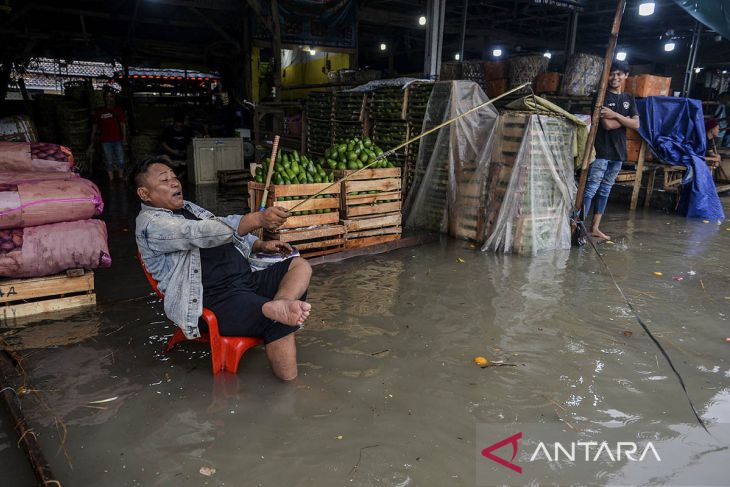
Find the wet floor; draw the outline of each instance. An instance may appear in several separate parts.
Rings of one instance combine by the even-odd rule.
[[[425,246],[315,267],[310,296],[314,312],[298,339],[300,377],[287,385],[273,378],[262,349],[247,351],[236,375],[211,376],[210,357],[204,346],[186,343],[165,357],[160,350],[173,330],[153,297],[128,301],[121,298],[147,295],[147,284],[133,262],[134,246],[123,242],[127,222],[119,220],[111,233],[119,236],[120,257],[112,270],[98,273],[100,292],[121,287],[125,291],[96,308],[67,317],[3,330],[3,336],[23,355],[28,386],[40,391],[23,398],[23,407],[63,486],[244,486],[469,486],[490,483],[477,475],[478,452],[487,445],[476,441],[477,425],[513,424],[529,433],[529,424],[553,425],[593,440],[626,425],[641,425],[667,460],[658,465],[623,462],[595,466],[574,465],[598,485],[726,485],[730,412],[729,274],[730,225],[705,224],[653,211],[634,215],[616,209],[606,217],[605,230],[612,232],[614,243],[599,248],[621,287],[674,361],[699,412],[715,437],[708,436],[695,421],[675,376],[628,309],[590,247],[550,253],[533,258],[480,253],[466,243],[446,239]],[[33,485],[29,470],[16,451],[12,430],[0,430],[0,468],[11,475],[14,486]],[[548,483],[555,473],[547,465],[512,483]],[[516,365],[481,368],[472,363],[475,355]],[[210,477],[200,473],[203,466],[216,470]]]

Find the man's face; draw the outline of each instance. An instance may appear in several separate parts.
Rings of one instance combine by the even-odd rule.
[[[148,169],[144,176],[144,186],[137,188],[137,193],[141,200],[146,204],[153,207],[173,210],[177,210],[183,207],[183,202],[182,187],[174,172],[170,168],[163,164],[152,164]]]
[[[619,70],[615,70],[610,72],[609,77],[609,87],[613,89],[619,89],[628,75],[624,72]]]

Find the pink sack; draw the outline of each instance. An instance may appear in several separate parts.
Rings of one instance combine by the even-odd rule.
[[[86,220],[100,214],[103,210],[103,202],[98,189],[92,182],[82,178],[72,176],[67,179],[59,179],[44,181],[31,181],[14,184],[0,183],[0,229],[22,228],[66,221]]]
[[[59,179],[69,179],[81,177],[77,173],[71,172],[30,172],[26,171],[20,172],[6,171],[2,170],[2,165],[0,162],[0,184],[16,184],[33,181]]]
[[[0,142],[0,169],[4,171],[37,171],[60,172],[70,172],[74,167],[74,160],[71,152],[68,148],[56,144],[44,143]]]
[[[90,220],[58,223],[22,229],[0,230],[0,277],[38,277],[50,275],[76,268],[92,269],[111,266],[111,258],[108,250],[106,226],[102,220]]]

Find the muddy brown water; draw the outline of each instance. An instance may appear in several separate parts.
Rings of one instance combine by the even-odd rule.
[[[596,485],[727,485],[730,411],[729,272],[730,224],[706,224],[656,212],[634,214],[616,209],[607,215],[605,228],[614,234],[614,244],[602,244],[599,249],[626,293],[675,362],[700,413],[716,437],[710,437],[696,424],[674,374],[634,319],[590,248],[548,253],[533,258],[479,253],[466,243],[447,239],[426,246],[316,267],[310,294],[314,312],[298,339],[299,378],[286,385],[271,375],[263,350],[253,349],[244,356],[237,375],[211,376],[209,352],[197,344],[184,344],[167,356],[160,352],[172,330],[155,298],[105,304],[69,317],[3,329],[3,337],[22,353],[29,384],[38,389],[44,405],[26,396],[22,405],[63,486],[470,486],[489,482],[475,474],[479,450],[487,446],[476,441],[477,424],[554,425],[594,439],[622,425],[643,425],[667,460],[656,466],[628,462],[591,466],[575,464]],[[0,430],[0,467],[13,486],[34,485],[27,466],[17,451],[11,429]],[[144,296],[148,288],[132,265],[115,268],[114,273]],[[554,473],[545,465],[512,483],[546,484]],[[517,366],[479,368],[472,361],[476,355]],[[38,348],[43,328],[53,333],[53,347]],[[216,469],[211,477],[200,474],[201,466]],[[62,441],[61,422],[68,433]]]

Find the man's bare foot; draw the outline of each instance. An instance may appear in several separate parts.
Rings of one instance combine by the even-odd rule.
[[[591,231],[591,235],[596,238],[604,240],[610,240],[610,236],[607,235],[597,229],[592,229]]]
[[[292,326],[302,326],[310,314],[311,306],[309,303],[297,300],[279,299],[265,303],[262,308],[263,315],[280,323]]]

